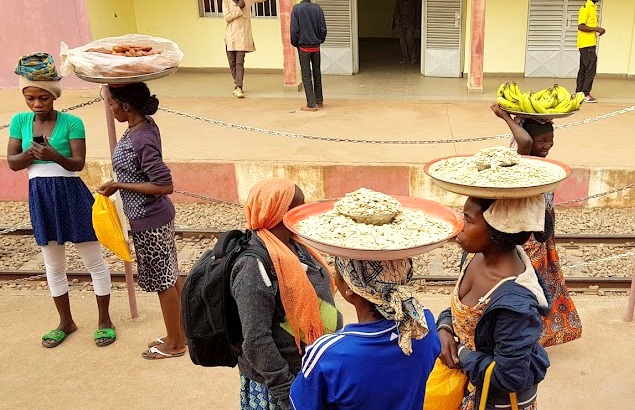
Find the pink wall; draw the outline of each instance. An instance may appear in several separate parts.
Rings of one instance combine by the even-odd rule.
[[[36,2],[32,2],[21,0],[2,0],[0,19],[0,43],[3,49],[0,55],[0,88],[17,88],[18,80],[13,71],[18,60],[21,56],[33,52],[41,51],[50,53],[59,65],[59,58],[60,42],[64,41],[71,47],[76,47],[91,41],[92,35],[85,0],[40,0]],[[90,88],[95,86],[71,76],[62,80],[62,86],[68,88]]]

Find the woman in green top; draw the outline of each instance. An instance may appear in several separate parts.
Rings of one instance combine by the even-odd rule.
[[[8,164],[13,171],[27,169],[29,176],[29,208],[34,237],[42,250],[46,271],[48,285],[60,318],[59,326],[42,337],[43,347],[55,347],[62,343],[68,335],[77,329],[70,308],[66,271],[65,242],[74,242],[85,267],[91,275],[99,312],[98,329],[93,336],[97,346],[105,346],[115,342],[116,336],[109,314],[111,278],[92,226],[92,195],[77,173],[84,168],[86,150],[84,125],[78,117],[54,110],[54,102],[62,93],[51,55],[43,53],[37,53],[21,58],[15,72],[20,75],[20,87],[30,111],[16,114],[11,120],[7,156]]]

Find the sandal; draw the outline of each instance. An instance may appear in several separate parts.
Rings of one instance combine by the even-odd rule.
[[[63,331],[58,329],[54,329],[45,334],[42,338],[42,345],[47,348],[53,348],[59,346],[66,338],[72,332],[66,333]]]
[[[165,337],[160,337],[155,340],[156,341],[151,342],[148,344],[148,348],[151,348],[165,343],[165,341],[164,339],[168,336],[163,336]]]
[[[183,356],[185,353],[185,351],[177,353],[171,354],[160,351],[155,345],[142,353],[142,357],[145,359],[150,360],[155,360],[167,358],[175,358]],[[158,357],[154,357],[153,354],[155,354],[159,355]]]
[[[116,334],[114,326],[113,328],[103,328],[99,329],[94,332],[94,341],[97,347],[103,347],[112,344],[116,339]]]

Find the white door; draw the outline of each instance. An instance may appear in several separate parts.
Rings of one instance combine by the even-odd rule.
[[[579,10],[586,0],[530,0],[525,73],[526,77],[576,78],[579,62],[579,53],[577,47],[577,23]],[[598,20],[600,17],[600,3],[598,3]]]
[[[357,53],[357,36],[357,25],[353,18],[357,14],[356,9],[356,0],[315,0],[315,2],[321,6],[324,12],[327,26],[327,38],[325,42],[321,47],[321,70],[323,74],[331,74],[350,75],[359,72]]]
[[[461,32],[462,0],[424,0],[422,24],[422,44],[423,51],[422,56],[422,75],[435,77],[460,77],[462,73],[462,39]]]

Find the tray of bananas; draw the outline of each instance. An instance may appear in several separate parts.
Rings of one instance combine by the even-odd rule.
[[[522,92],[519,87],[515,82],[508,82],[500,85],[497,94],[497,104],[505,111],[511,114],[533,117],[545,120],[568,117],[578,111],[584,100],[584,93],[580,92],[579,93],[571,94],[563,87],[557,84],[550,88],[544,89],[537,92]]]

